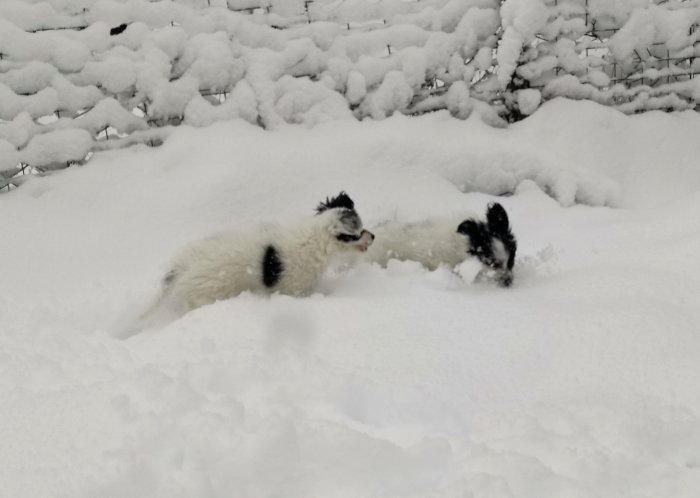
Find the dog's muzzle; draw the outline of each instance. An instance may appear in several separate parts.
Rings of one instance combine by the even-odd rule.
[[[366,251],[367,249],[372,243],[375,237],[373,233],[363,229],[359,234],[344,234],[342,233],[336,236],[337,240],[347,243],[352,243],[355,248],[360,251]]]
[[[358,240],[358,244],[356,246],[359,251],[363,252],[367,250],[371,245],[374,241],[375,237],[373,233],[367,230],[363,229]]]

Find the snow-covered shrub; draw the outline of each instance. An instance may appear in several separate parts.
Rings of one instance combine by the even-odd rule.
[[[470,100],[469,89],[467,85],[464,81],[457,81],[451,85],[446,95],[446,105],[451,114],[461,119],[466,119],[471,112],[473,103]]]
[[[211,103],[203,97],[197,96],[190,101],[185,110],[185,123],[193,126],[202,127],[207,126],[215,122],[240,118],[253,124],[257,122],[258,117],[256,97],[250,85],[244,80],[240,81],[222,104],[216,105]]]
[[[374,119],[383,119],[391,115],[395,112],[406,112],[413,96],[413,90],[406,80],[404,74],[399,71],[390,71],[384,78],[378,88],[367,96],[360,107],[362,114],[368,115]]]
[[[195,35],[188,41],[184,51],[173,67],[175,74],[187,74],[198,79],[200,90],[208,91],[229,91],[245,74],[245,63],[239,54],[235,51],[226,33],[220,31],[212,34],[204,33]]]
[[[3,139],[2,136],[3,129],[0,124],[0,189],[7,187],[12,183],[12,178],[22,170],[21,166],[18,166],[20,159],[16,146],[8,141]]]
[[[615,106],[624,112],[635,112],[654,109],[678,110],[692,108],[696,105],[697,86],[691,79],[699,71],[694,57],[698,34],[696,28],[700,22],[700,10],[695,2],[651,2],[647,0],[618,0],[614,2],[598,0],[527,1],[505,0],[502,10],[504,31],[499,48],[499,77],[506,90],[503,95],[505,114],[512,122],[528,114],[518,107],[519,95],[522,90],[532,88],[539,90],[545,100],[557,97],[590,99],[603,104]],[[546,7],[547,21],[545,25],[538,23],[536,32],[526,31],[530,41],[510,27],[519,21],[527,28],[534,26],[525,22],[537,12],[543,14]],[[511,6],[520,8],[523,14],[513,17]],[[540,4],[528,10],[527,4]],[[519,40],[525,40],[518,53]],[[510,79],[505,77],[512,70]]]
[[[73,163],[79,163],[83,161],[91,150],[93,143],[93,136],[89,132],[79,129],[64,129],[45,133],[34,136],[20,153],[21,161],[29,166],[43,171],[64,168]]]
[[[77,128],[81,128],[90,132],[93,137],[97,135],[102,131],[111,128],[122,134],[129,134],[135,131],[145,129],[148,127],[144,120],[127,111],[113,98],[106,98],[97,103],[94,107],[73,121],[73,125]]]
[[[142,143],[160,143],[174,124],[205,126],[220,120],[242,119],[269,129],[289,123],[311,126],[328,119],[383,119],[397,112],[412,115],[442,110],[461,120],[473,114],[496,127],[534,114],[543,101],[558,97],[589,99],[630,113],[653,109],[671,110],[695,108],[700,88],[693,77],[700,69],[695,47],[700,38],[700,8],[695,1],[608,0],[252,0],[5,0],[0,3],[0,138],[15,148],[3,158],[3,179],[13,171],[27,172],[22,153],[33,138],[61,131],[79,130],[80,146],[57,162],[64,165],[81,159],[86,133],[92,136],[92,150]],[[29,172],[43,168],[33,164]]]
[[[26,95],[13,92],[11,88],[0,82],[0,120],[12,120],[19,114],[26,111],[34,119],[54,113],[59,108],[58,93],[54,88],[45,88],[35,93]]]

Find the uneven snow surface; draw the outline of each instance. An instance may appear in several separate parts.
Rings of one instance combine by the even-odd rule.
[[[30,182],[0,198],[3,231],[0,246],[0,496],[16,498],[72,497],[409,498],[696,498],[700,495],[700,257],[700,115],[693,113],[626,116],[589,102],[551,101],[525,121],[506,130],[488,128],[475,116],[463,123],[441,113],[419,118],[394,117],[381,122],[330,122],[310,130],[287,126],[269,133],[242,122],[219,123],[203,129],[179,128],[160,149],[137,148],[98,154],[89,164]],[[314,296],[301,299],[245,295],[196,310],[176,320],[121,339],[119,333],[154,295],[171,256],[182,244],[218,229],[267,222],[281,223],[311,214],[318,201],[346,189],[368,227],[390,219],[409,221],[484,209],[494,199],[507,207],[519,244],[513,288],[471,282],[478,268],[467,261],[456,274],[445,267],[431,273],[410,262],[330,268]]]

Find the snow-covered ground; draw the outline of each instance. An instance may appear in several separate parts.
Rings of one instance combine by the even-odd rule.
[[[700,492],[700,257],[700,115],[693,113],[626,116],[591,103],[554,100],[525,121],[506,130],[486,127],[474,116],[464,123],[441,113],[418,118],[396,117],[380,122],[330,122],[310,130],[288,126],[269,133],[242,122],[223,122],[204,129],[179,128],[161,149],[136,148],[98,154],[88,165],[31,181],[0,199],[0,496],[18,498],[68,497],[404,498],[697,498]],[[174,251],[184,243],[222,227],[286,221],[311,214],[318,201],[341,190],[349,192],[368,227],[388,219],[411,220],[483,209],[496,196],[509,212],[519,243],[514,286],[508,289],[470,281],[478,269],[466,262],[459,276],[444,268],[431,273],[412,263],[330,269],[316,295],[301,299],[247,295],[198,309],[169,324],[120,340],[117,332],[151,299]]]

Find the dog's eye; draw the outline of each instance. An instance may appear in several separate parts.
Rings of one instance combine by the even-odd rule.
[[[347,234],[341,233],[336,236],[337,240],[341,241],[342,242],[348,242],[357,241],[361,239],[362,235],[360,234],[355,235],[351,234]]]

